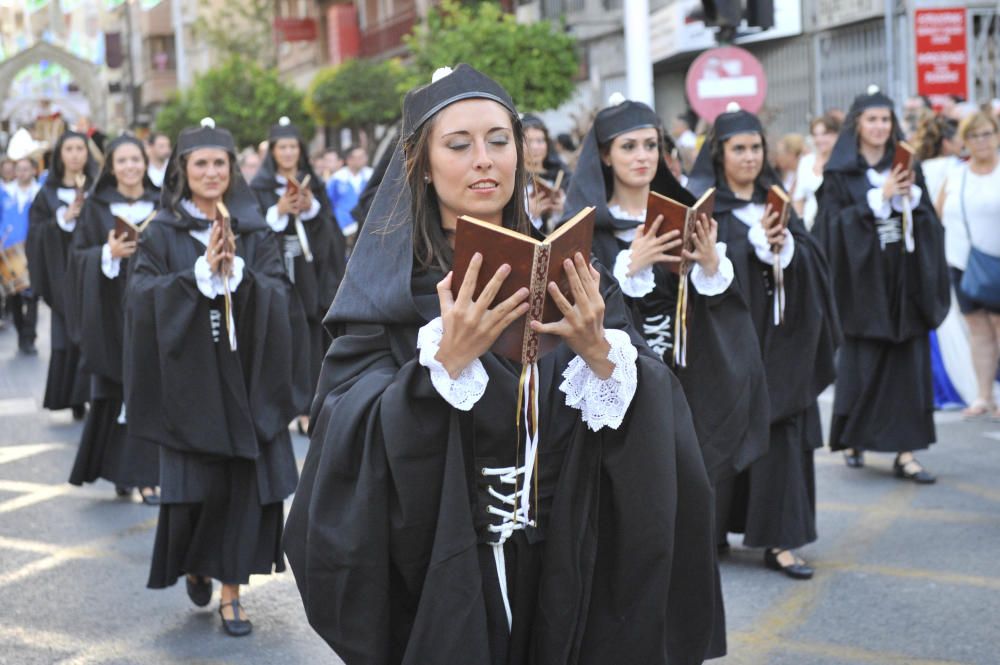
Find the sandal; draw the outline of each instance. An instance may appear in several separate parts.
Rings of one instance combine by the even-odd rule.
[[[248,635],[252,630],[252,623],[247,619],[241,619],[242,608],[239,599],[235,599],[227,603],[221,603],[218,611],[225,630],[230,636],[238,637]],[[225,606],[231,606],[234,618],[228,621],[224,616],[223,611]]]
[[[997,405],[991,402],[977,398],[966,408],[962,410],[962,416],[966,419],[973,419],[997,414]]]
[[[160,496],[155,487],[144,487],[140,489],[141,499],[144,504],[150,506],[158,506],[160,503]]]

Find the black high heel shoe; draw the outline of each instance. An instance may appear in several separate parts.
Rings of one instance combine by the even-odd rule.
[[[798,557],[795,557],[795,562],[786,566],[781,564],[778,560],[777,555],[786,550],[780,550],[776,552],[771,549],[766,549],[764,553],[764,562],[766,567],[770,569],[782,572],[787,576],[794,579],[803,580],[807,580],[813,578],[814,569],[804,563],[799,563]]]
[[[915,457],[904,463],[900,463],[899,456],[894,459],[893,467],[893,471],[896,478],[913,481],[919,484],[934,484],[936,481],[936,477],[924,469],[916,459]],[[917,471],[907,471],[906,467],[911,464],[916,465]]]
[[[140,494],[143,504],[150,506],[156,506],[160,505],[160,497],[155,487],[145,487],[140,489]],[[149,490],[148,494],[145,490]]]
[[[252,623],[247,619],[240,619],[242,609],[238,598],[226,603],[221,603],[218,611],[225,630],[230,636],[238,637],[248,635],[252,630]],[[232,607],[234,617],[232,620],[228,620],[224,617],[223,608],[228,605]]]
[[[864,454],[863,450],[853,448],[844,451],[843,453],[846,466],[850,468],[863,468],[865,464],[864,461]]]

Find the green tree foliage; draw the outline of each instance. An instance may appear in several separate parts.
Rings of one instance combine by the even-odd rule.
[[[378,125],[388,125],[396,121],[401,114],[401,92],[405,79],[405,70],[397,60],[374,61],[365,59],[350,59],[339,65],[321,70],[312,81],[306,94],[305,108],[316,123],[323,126],[346,127],[355,130],[362,130],[370,137],[374,137],[374,128]]]
[[[574,38],[546,21],[529,24],[518,23],[513,15],[504,12],[499,5],[492,2],[464,5],[454,0],[443,0],[439,7],[431,10],[425,23],[417,25],[405,41],[414,55],[408,87],[429,83],[433,72],[440,67],[468,63],[501,83],[510,94],[521,111],[539,111],[554,108],[571,98],[574,88],[573,78],[578,73],[578,61]]]
[[[226,128],[233,134],[238,146],[255,145],[266,138],[270,127],[282,116],[288,116],[299,128],[306,139],[312,134],[314,127],[303,106],[303,93],[283,83],[274,69],[266,69],[255,63],[234,57],[218,67],[199,75],[189,90],[172,98],[159,113],[155,122],[157,129],[175,137],[182,128],[197,125],[203,117],[210,116],[214,118],[218,126]]]
[[[236,57],[258,62],[267,67],[277,66],[277,46],[274,38],[273,25],[275,3],[271,0],[245,0],[215,4],[202,0],[203,13],[194,24],[194,30],[224,58]]]

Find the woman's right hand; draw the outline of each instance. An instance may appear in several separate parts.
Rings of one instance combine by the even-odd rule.
[[[281,196],[277,204],[279,217],[290,214],[298,215],[301,208],[301,198],[298,194],[290,195],[287,187],[286,190]]]
[[[126,235],[122,234],[121,238],[116,237],[114,228],[108,233],[107,243],[109,247],[112,258],[127,258],[132,256],[135,252],[137,248],[137,241],[125,241]]]
[[[82,202],[78,199],[66,207],[66,211],[64,215],[64,220],[68,222],[78,218],[82,209]]]
[[[472,299],[482,261],[482,255],[477,252],[472,259],[456,298],[452,295],[453,271],[449,273],[437,286],[444,332],[436,357],[454,380],[471,362],[486,353],[503,331],[518,318],[527,313],[529,306],[527,302],[528,289],[523,288],[491,309],[491,305],[501,286],[510,273],[510,266],[506,264],[501,266],[487,284],[477,300]]]
[[[909,170],[904,170],[901,165],[896,165],[885,181],[882,187],[883,200],[888,201],[895,195],[907,195],[910,191],[910,187],[913,183],[913,172]]]
[[[221,224],[217,222],[212,224],[209,242],[206,248],[205,257],[213,274],[223,276],[228,276],[234,261],[235,253],[235,239],[230,232],[228,235]]]
[[[636,235],[630,246],[631,259],[628,271],[629,276],[634,275],[645,268],[656,263],[677,263],[681,262],[681,257],[668,253],[682,244],[680,232],[674,229],[660,236],[655,235],[663,221],[663,215],[658,215],[647,233],[643,224],[636,228]]]

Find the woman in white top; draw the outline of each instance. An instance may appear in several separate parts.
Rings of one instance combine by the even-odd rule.
[[[793,195],[793,205],[797,213],[802,219],[807,228],[811,229],[817,212],[816,194],[823,181],[823,170],[830,155],[842,123],[833,115],[827,114],[813,119],[809,126],[814,150],[799,160]]]
[[[914,138],[918,156],[924,175],[931,202],[937,202],[949,172],[961,163],[962,141],[958,133],[959,125],[956,120],[941,116],[929,115],[921,120]]]
[[[961,289],[961,281],[967,264],[971,245],[986,253],[1000,257],[1000,173],[997,167],[1000,129],[997,119],[982,111],[965,119],[958,132],[968,149],[971,160],[954,168],[949,174],[937,203],[945,226],[945,249],[959,307],[968,326],[972,359],[977,379],[978,396],[964,412],[968,416],[998,415],[997,407],[993,399],[993,384],[1000,358],[1000,312],[968,297]]]

